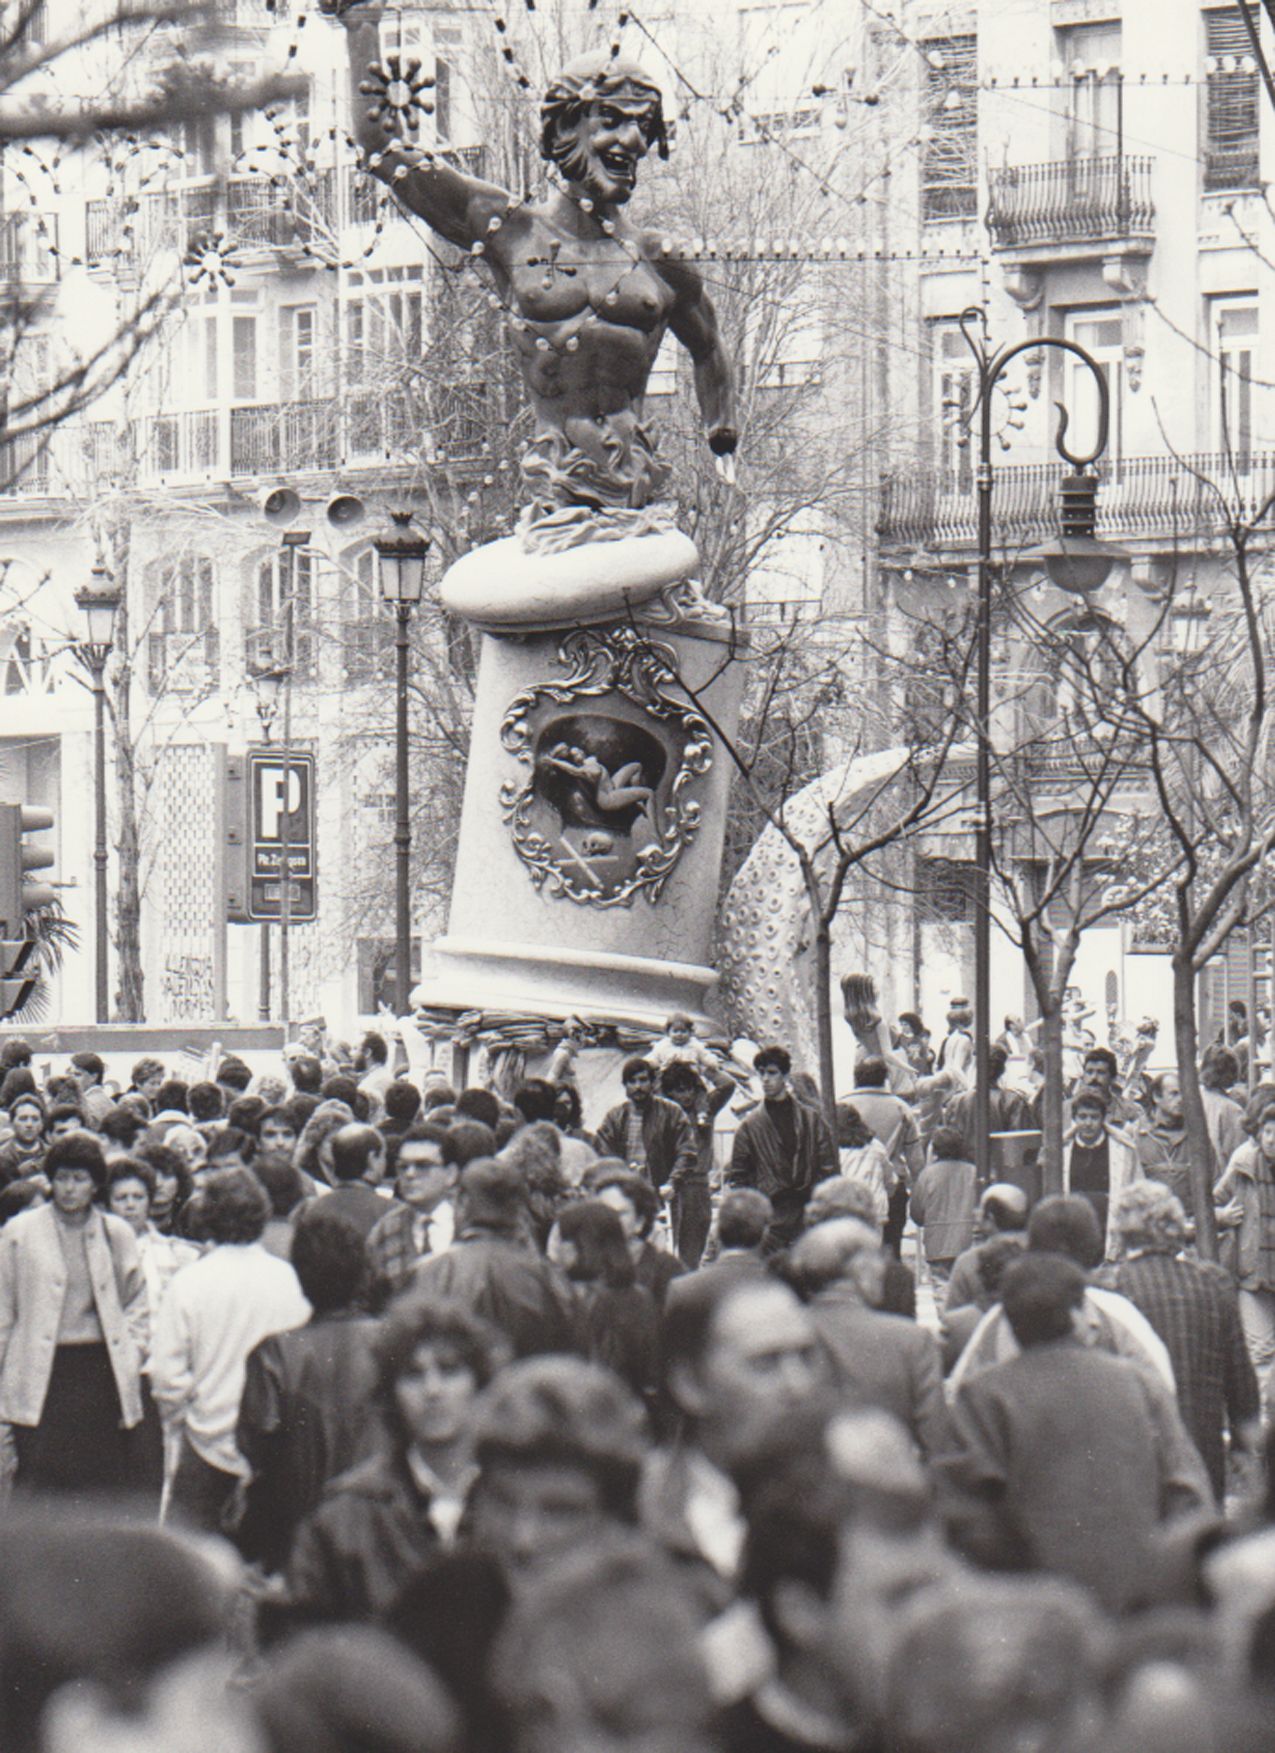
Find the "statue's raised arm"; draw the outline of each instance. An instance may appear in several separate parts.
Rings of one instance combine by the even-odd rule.
[[[541,105],[541,152],[560,178],[544,200],[530,201],[457,169],[442,156],[403,142],[416,100],[409,67],[382,65],[375,9],[360,0],[321,0],[347,29],[355,133],[370,170],[449,243],[478,252],[489,266],[506,309],[537,419],[537,433],[523,466],[540,508],[570,505],[640,508],[657,499],[668,476],[640,419],[650,369],[668,327],[694,359],[696,390],[712,450],[720,462],[737,446],[732,377],[711,305],[695,270],[666,251],[656,233],[634,229],[623,212],[636,186],[638,165],[652,147],[667,157],[668,147],[660,87],[635,64],[604,51],[576,59],[551,82]]]

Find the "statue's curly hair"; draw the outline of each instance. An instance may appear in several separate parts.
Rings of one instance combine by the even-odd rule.
[[[540,149],[542,158],[555,163],[572,150],[568,135],[590,104],[618,97],[638,97],[649,106],[649,118],[644,129],[649,144],[655,146],[661,159],[669,158],[668,130],[663,111],[662,93],[658,85],[635,61],[614,57],[608,51],[599,51],[574,59],[549,83],[540,107],[541,132]]]

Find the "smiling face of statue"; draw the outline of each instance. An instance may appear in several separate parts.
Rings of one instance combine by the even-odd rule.
[[[555,156],[561,173],[576,195],[586,195],[601,205],[622,205],[630,199],[636,186],[638,167],[650,148],[655,108],[647,96],[617,94],[589,103],[574,124],[563,126]]]

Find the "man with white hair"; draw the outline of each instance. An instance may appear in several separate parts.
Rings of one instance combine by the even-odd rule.
[[[1181,1200],[1160,1181],[1144,1180],[1127,1187],[1114,1207],[1113,1222],[1123,1257],[1114,1273],[1113,1286],[1140,1310],[1165,1344],[1173,1367],[1180,1414],[1203,1459],[1219,1503],[1225,1495],[1225,1456],[1223,1432],[1229,1426],[1233,1447],[1254,1450],[1260,1442],[1260,1390],[1244,1338],[1233,1281],[1223,1267],[1182,1256],[1187,1239],[1187,1219]]]
[[[923,1456],[933,1457],[946,1448],[949,1432],[940,1354],[934,1336],[906,1317],[882,1312],[879,1307],[885,1264],[879,1233],[867,1224],[849,1216],[824,1222],[804,1234],[792,1251],[792,1264],[802,1283],[812,1292],[809,1312],[838,1390],[851,1406],[888,1411],[907,1430]]]

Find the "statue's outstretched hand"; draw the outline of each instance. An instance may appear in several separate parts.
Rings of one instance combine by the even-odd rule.
[[[714,459],[715,470],[719,478],[728,485],[733,486],[737,485],[737,476],[734,452],[716,455]]]
[[[737,481],[735,462],[735,453],[738,443],[738,434],[733,427],[717,426],[710,431],[708,437],[709,446],[714,455],[716,472],[722,481],[733,486]]]

